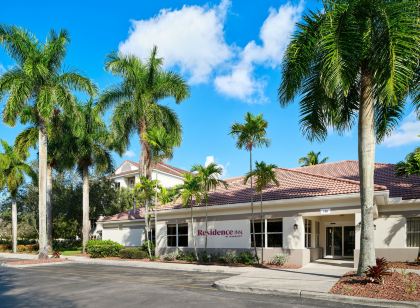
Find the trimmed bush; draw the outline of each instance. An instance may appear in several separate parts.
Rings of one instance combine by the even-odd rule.
[[[25,245],[17,245],[17,251],[20,252],[24,252],[29,253],[36,252],[40,249],[39,248],[38,244],[29,244]]]
[[[9,251],[12,250],[12,245],[10,244],[0,244],[0,251],[3,252]]]
[[[249,251],[245,251],[240,253],[239,254],[237,257],[237,261],[242,264],[249,265],[255,264],[257,260],[255,256],[250,252]]]
[[[119,251],[119,253],[120,257],[124,259],[141,259],[148,258],[148,253],[144,251],[140,248],[124,248]]]
[[[192,252],[187,252],[179,251],[177,255],[176,256],[176,260],[180,260],[190,262],[194,262],[196,261],[196,257],[194,253]]]
[[[287,261],[287,256],[283,254],[277,254],[279,255],[275,255],[269,262],[269,264],[274,265],[280,266],[284,265]]]
[[[144,241],[140,248],[142,249],[140,250],[142,250],[148,254],[148,243],[150,243],[150,248],[152,256],[154,256],[155,250],[155,246],[153,242],[151,241]]]
[[[219,258],[220,261],[227,264],[234,264],[238,263],[238,258],[235,252],[227,252],[227,253]]]
[[[82,244],[81,240],[69,239],[65,239],[67,240],[53,240],[53,250],[59,251],[70,250],[81,250]]]
[[[161,256],[161,259],[165,261],[175,261],[177,259],[178,253],[176,252],[171,252],[173,253],[168,253]]]
[[[110,240],[89,240],[86,247],[87,251],[91,258],[113,257],[118,257],[119,255],[120,250],[124,247],[120,244]]]

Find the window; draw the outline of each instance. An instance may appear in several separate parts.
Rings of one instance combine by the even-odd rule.
[[[256,247],[282,247],[282,242],[283,238],[282,235],[283,227],[281,219],[267,219],[263,220],[255,220],[255,237]],[[254,247],[253,243],[252,222],[251,223],[251,239],[252,247]]]
[[[188,247],[188,224],[168,224],[167,227],[167,246],[170,247]]]
[[[308,219],[306,219],[304,220],[305,230],[305,247],[308,248],[312,247],[311,245],[312,227],[312,221]]]
[[[120,184],[122,183],[118,182],[115,182],[114,185],[116,186],[113,186],[117,189],[120,189]]]
[[[148,239],[152,241],[152,243],[156,244],[155,233],[155,229],[152,227],[148,227],[150,228],[148,234]]]
[[[320,247],[320,223],[321,222],[317,221],[315,223],[315,244],[316,246],[314,247]]]
[[[407,218],[407,247],[420,247],[420,217],[413,217],[411,218]]]
[[[255,232],[255,243],[256,241],[255,247],[265,247],[265,220],[254,220]],[[251,221],[251,227],[250,225],[251,231],[251,239],[252,247],[254,247],[254,238],[253,234],[252,219]]]
[[[131,177],[127,179],[128,185],[128,187],[133,188],[135,184],[135,177]]]

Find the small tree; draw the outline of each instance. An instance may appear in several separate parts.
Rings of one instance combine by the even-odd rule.
[[[28,156],[17,151],[5,141],[1,140],[4,152],[0,154],[0,189],[7,188],[12,200],[12,245],[13,253],[17,253],[17,201],[16,201],[18,190],[24,182],[25,175],[30,175],[36,182],[36,176],[29,165],[25,161]]]
[[[210,164],[206,166],[198,165],[194,165],[191,170],[194,174],[195,171],[197,178],[198,176],[201,186],[201,192],[203,196],[205,205],[205,231],[206,229],[205,238],[205,252],[207,252],[207,243],[208,237],[207,233],[208,229],[208,193],[212,190],[216,189],[219,185],[223,185],[226,189],[228,185],[227,185],[226,181],[220,179],[223,172],[222,168],[214,163],[210,163]]]
[[[420,147],[417,147],[414,151],[406,156],[405,161],[400,161],[396,166],[396,174],[399,176],[407,176],[416,175],[420,176]]]
[[[277,167],[276,165],[272,164],[267,165],[265,162],[261,161],[262,162],[256,162],[255,170],[252,171],[246,174],[244,181],[245,185],[252,177],[255,177],[255,187],[256,191],[260,194],[260,212],[261,234],[261,263],[265,262],[264,261],[264,236],[263,232],[264,228],[263,223],[263,215],[262,198],[264,189],[268,188],[270,184],[274,184],[279,187],[279,183],[277,179],[275,170]]]

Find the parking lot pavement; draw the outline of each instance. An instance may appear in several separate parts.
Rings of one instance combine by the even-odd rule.
[[[120,267],[86,264],[62,264],[51,267],[37,267],[20,269],[0,267],[0,307],[140,307],[197,307],[202,308],[213,307],[339,307],[344,305],[331,302],[301,299],[296,297],[286,297],[235,293],[219,291],[211,287],[214,281],[229,277],[227,274],[190,272]]]

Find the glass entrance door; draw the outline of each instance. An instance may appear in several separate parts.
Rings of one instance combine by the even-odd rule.
[[[341,258],[342,257],[352,257],[354,253],[355,243],[355,226],[347,226],[343,227],[342,226],[338,227],[326,227],[326,256],[337,257]]]

